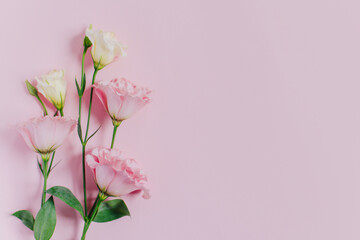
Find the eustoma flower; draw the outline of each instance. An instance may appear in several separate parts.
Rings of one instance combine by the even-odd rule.
[[[94,84],[95,91],[105,108],[108,113],[114,122],[120,122],[131,117],[133,114],[150,102],[150,98],[149,96],[151,92],[148,88],[140,87],[135,85],[125,78],[115,79],[108,82],[100,81]]]
[[[56,117],[46,116],[44,117],[31,119],[18,127],[18,131],[20,132],[28,146],[36,152],[40,153],[42,155],[48,155],[52,152],[56,150],[65,140],[71,132],[75,129],[76,125],[76,121],[65,117]]]
[[[56,108],[56,109],[60,111],[63,116],[62,112],[64,105],[67,85],[66,81],[64,78],[64,71],[62,70],[53,70],[39,78],[37,77],[35,78],[37,82],[37,87],[38,91],[46,97]]]
[[[36,152],[40,154],[42,158],[43,162],[41,169],[44,179],[42,198],[41,205],[43,206],[45,202],[47,186],[47,181],[48,175],[51,170],[52,163],[53,157],[48,167],[48,163],[51,153],[55,151],[65,140],[68,136],[74,129],[76,126],[76,121],[62,117],[54,117],[46,116],[44,117],[31,119],[27,122],[21,125],[18,129],[28,146]],[[54,158],[54,152],[53,155]]]
[[[95,68],[101,69],[112,62],[117,59],[119,55],[126,56],[125,50],[126,46],[119,42],[116,38],[115,34],[112,32],[104,32],[100,30],[94,30],[91,24],[86,31],[86,36],[88,37],[92,44],[91,54],[93,59]]]
[[[150,198],[149,191],[145,186],[147,182],[147,177],[139,167],[134,159],[123,158],[117,149],[110,149],[102,147],[94,148],[91,153],[86,156],[87,163],[93,172],[96,183],[100,191],[101,192],[108,196],[113,196],[118,197],[133,193],[142,192],[142,196],[146,199]]]

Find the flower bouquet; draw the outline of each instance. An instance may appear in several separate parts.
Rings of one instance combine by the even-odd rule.
[[[147,187],[147,177],[134,159],[123,157],[121,153],[114,145],[117,130],[123,121],[128,119],[150,101],[149,95],[151,91],[146,88],[138,86],[124,78],[114,79],[110,81],[96,81],[96,76],[99,71],[116,60],[120,56],[126,56],[124,49],[127,47],[118,41],[114,33],[95,30],[91,25],[86,31],[83,43],[84,50],[82,56],[81,79],[80,83],[75,77],[75,85],[77,90],[79,111],[76,121],[69,116],[64,116],[64,110],[67,86],[63,70],[54,70],[40,77],[36,77],[33,83],[25,82],[29,93],[37,99],[43,108],[43,115],[19,124],[17,128],[27,144],[38,156],[38,165],[43,178],[43,187],[41,199],[41,207],[35,216],[30,211],[24,210],[17,211],[13,215],[21,220],[25,226],[32,230],[36,240],[50,240],[56,226],[56,210],[53,197],[56,197],[77,211],[84,221],[81,239],[85,239],[88,230],[92,222],[109,222],[131,214],[121,197],[130,194],[141,193],[146,200],[150,197]],[[83,188],[83,205],[67,187],[59,186],[47,187],[47,180],[54,168],[55,152],[66,140],[70,134],[76,128],[82,149],[82,166]],[[100,100],[112,121],[113,129],[110,147],[99,146],[87,151],[87,144],[100,129],[100,127],[93,133],[89,133],[93,97],[94,93]],[[84,60],[88,49],[91,49],[94,70],[90,87],[89,108],[85,126],[82,122],[82,101],[86,88],[87,82],[84,70]],[[91,207],[87,205],[86,163],[93,174],[98,190],[97,197]],[[50,112],[44,103],[45,98],[54,106],[54,112]],[[108,200],[109,196],[115,199]]]

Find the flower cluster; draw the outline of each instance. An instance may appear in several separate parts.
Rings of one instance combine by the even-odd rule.
[[[84,226],[81,239],[85,239],[87,231],[92,221],[101,222],[108,222],[130,214],[123,200],[119,199],[107,200],[108,197],[119,198],[129,194],[142,193],[142,197],[146,199],[151,198],[147,186],[147,177],[134,159],[124,157],[120,151],[114,145],[117,129],[123,121],[128,119],[150,102],[150,90],[136,85],[125,78],[117,78],[105,81],[96,81],[97,72],[113,62],[120,56],[126,56],[124,50],[126,46],[118,41],[114,33],[95,30],[91,24],[86,30],[83,43],[84,47],[81,72],[81,82],[75,81],[79,99],[79,114],[76,120],[64,115],[64,111],[67,86],[67,82],[64,70],[53,70],[35,79],[33,84],[26,80],[26,85],[29,93],[37,99],[43,108],[43,116],[33,118],[19,125],[17,129],[24,139],[27,145],[40,156],[41,160],[38,164],[44,180],[43,189],[41,197],[41,208],[35,218],[28,210],[21,210],[14,213],[27,227],[34,231],[35,239],[50,239],[54,231],[56,223],[56,217],[53,197],[57,197],[80,213],[84,221]],[[55,153],[76,128],[82,148],[82,167],[81,171],[83,176],[84,196],[82,204],[69,189],[61,186],[47,187],[47,180],[52,169]],[[90,135],[89,130],[91,117],[92,101],[94,92],[102,103],[114,126],[110,148],[98,145],[85,156],[87,144],[100,128]],[[82,125],[82,99],[86,89],[86,78],[84,70],[84,59],[87,51],[90,47],[94,70],[90,90],[88,115],[85,126]],[[99,191],[97,198],[90,209],[87,205],[86,169],[85,162],[92,172]],[[49,104],[53,111],[50,115]],[[47,194],[52,195],[47,199]]]

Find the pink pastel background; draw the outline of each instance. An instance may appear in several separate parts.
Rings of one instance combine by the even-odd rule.
[[[16,210],[25,209],[38,212],[42,182],[36,163],[36,155],[28,149],[13,127],[16,123],[41,114],[41,110],[35,99],[26,93],[24,82],[55,68],[65,68],[69,87],[64,115],[77,117],[77,100],[73,81],[75,75],[80,76],[81,43],[85,29],[91,22],[97,28],[114,31],[121,40],[129,46],[128,56],[100,71],[97,78],[106,80],[122,76],[154,90],[153,102],[121,126],[115,143],[127,156],[136,158],[147,172],[151,183],[152,199],[126,199],[133,218],[125,218],[106,224],[93,223],[86,239],[157,240],[360,240],[360,3],[356,0],[305,0],[301,1],[277,0],[218,1],[190,0],[173,1],[161,0],[142,1],[130,0],[95,1],[91,0],[71,1],[17,1],[3,0],[0,9],[1,38],[0,43],[1,88],[0,97],[0,164],[0,221],[1,239],[32,239],[32,233],[10,214]],[[74,132],[69,141],[57,151],[57,160],[62,160],[50,177],[48,186],[61,185],[68,186],[80,199],[82,195],[81,183],[80,144]],[[53,240],[71,240],[80,238],[82,223],[76,212],[56,199],[58,213],[57,224]],[[90,142],[89,147],[110,144],[112,125],[96,97],[91,130],[102,124],[101,132]],[[89,80],[92,73],[91,60],[88,55],[86,72]],[[95,196],[95,185],[88,174],[89,191]]]

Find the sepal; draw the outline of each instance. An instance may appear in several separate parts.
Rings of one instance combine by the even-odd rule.
[[[84,38],[83,44],[84,46],[84,51],[87,51],[88,48],[92,46],[92,42],[90,40],[86,35]]]

